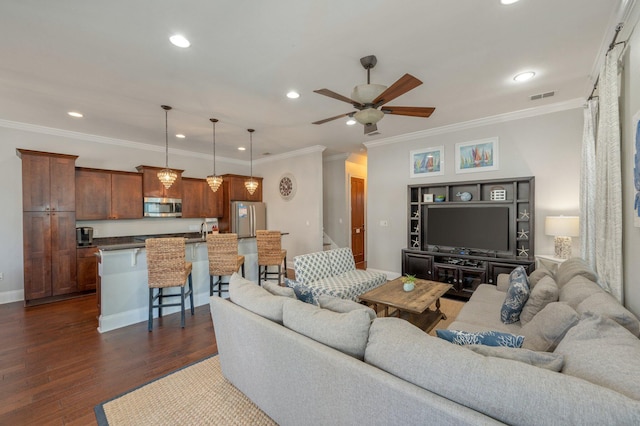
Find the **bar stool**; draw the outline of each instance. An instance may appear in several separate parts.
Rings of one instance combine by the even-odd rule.
[[[258,284],[260,285],[263,278],[267,280],[269,275],[273,275],[277,276],[278,284],[281,284],[281,275],[283,278],[286,274],[286,251],[281,248],[281,231],[256,230],[256,234],[258,257]],[[268,272],[268,266],[277,266],[277,272]],[[281,265],[284,261],[284,271]]]
[[[194,315],[193,289],[192,282],[192,262],[185,262],[185,238],[150,238],[145,241],[148,273],[149,299],[149,307],[148,330],[152,332],[153,320],[153,308],[158,308],[159,317],[162,317],[162,307],[181,306],[181,328],[185,327],[185,298],[189,296],[191,308],[191,315]],[[170,287],[180,287],[180,293],[165,294],[163,290]],[[164,303],[162,298],[173,298],[180,297],[180,303]],[[189,291],[185,292],[187,278],[189,287]],[[154,296],[154,289],[158,290]],[[153,303],[157,300],[157,304]]]
[[[245,257],[238,254],[238,245],[237,234],[230,233],[220,234],[212,234],[206,236],[209,265],[210,283],[210,296],[213,296],[214,286],[218,287],[218,296],[222,297],[222,286],[226,285],[228,289],[229,282],[222,282],[223,276],[230,276],[241,268],[242,276],[245,277],[245,269],[244,265]],[[218,277],[214,284],[214,276]]]

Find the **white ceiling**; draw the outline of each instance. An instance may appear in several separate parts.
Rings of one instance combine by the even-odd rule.
[[[506,7],[497,0],[113,0],[3,0],[0,11],[0,119],[137,142],[164,146],[164,113],[161,104],[174,106],[169,113],[170,147],[209,154],[211,150],[211,117],[217,118],[217,154],[222,157],[248,160],[249,153],[236,151],[239,145],[248,145],[247,127],[254,128],[254,160],[264,153],[279,154],[315,145],[327,146],[326,154],[361,151],[364,142],[589,96],[598,60],[609,41],[623,0],[524,0]],[[346,127],[344,118],[315,126],[311,122],[352,111],[351,105],[312,92],[323,87],[349,97],[353,86],[366,82],[366,73],[358,59],[371,53],[377,56],[378,64],[371,72],[371,82],[389,85],[407,72],[425,83],[388,104],[398,106],[433,106],[437,109],[429,119],[386,115],[378,125],[378,136],[365,136],[361,125]],[[170,44],[167,37],[180,32],[193,43],[189,49],[180,49]],[[534,79],[525,83],[514,83],[512,76],[527,69],[538,73]],[[555,97],[531,102],[529,96],[555,90]],[[284,94],[292,88],[302,93],[298,100],[289,100]],[[73,119],[65,113],[72,110],[84,112],[84,119]],[[186,139],[174,139],[174,133],[185,133]]]

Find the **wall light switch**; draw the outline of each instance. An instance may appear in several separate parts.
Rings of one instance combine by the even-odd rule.
[[[382,227],[387,227],[389,226],[388,221],[389,220],[380,220],[379,225]]]
[[[0,280],[3,280],[4,278],[4,273],[2,272],[0,272]]]

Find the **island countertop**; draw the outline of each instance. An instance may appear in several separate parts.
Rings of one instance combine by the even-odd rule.
[[[146,235],[124,236],[114,237],[94,238],[92,245],[79,245],[77,248],[96,247],[100,250],[107,251],[119,250],[135,248],[144,248],[146,239],[151,238],[185,237],[187,244],[201,243],[206,241],[206,238],[203,238],[202,234],[198,232],[192,232],[190,233],[178,233],[162,234]],[[255,236],[248,236],[246,237],[238,237],[239,240],[255,239]],[[282,233],[282,235],[288,235],[288,233]]]

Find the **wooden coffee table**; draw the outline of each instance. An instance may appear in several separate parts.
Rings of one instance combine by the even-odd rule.
[[[450,289],[453,285],[432,281],[417,279],[414,290],[407,292],[403,290],[403,283],[400,277],[358,296],[360,300],[365,302],[377,311],[378,306],[384,308],[384,316],[389,316],[389,308],[395,308],[395,313],[397,317],[405,319],[428,333],[442,319],[446,319],[446,315],[440,311],[440,297]],[[435,303],[435,311],[428,308]]]

